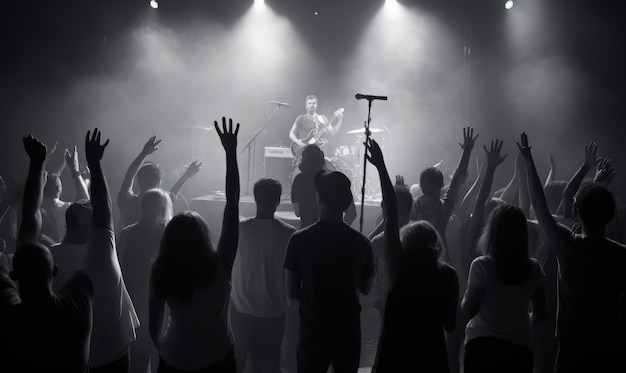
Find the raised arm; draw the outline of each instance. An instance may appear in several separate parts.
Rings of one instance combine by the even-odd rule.
[[[379,175],[383,197],[383,205],[385,217],[384,224],[385,250],[385,256],[389,279],[389,287],[392,288],[400,273],[402,264],[402,245],[399,236],[399,225],[397,199],[394,189],[385,164],[382,152],[376,141],[370,138],[369,142],[366,145],[366,159],[377,168]]]
[[[113,221],[111,211],[111,200],[106,180],[101,165],[101,160],[103,156],[105,148],[109,143],[108,139],[104,144],[100,144],[101,140],[101,132],[96,128],[92,134],[88,130],[85,140],[85,153],[88,165],[91,172],[91,192],[92,216],[91,225],[92,229],[102,228],[113,231]]]
[[[133,185],[133,181],[139,169],[147,157],[154,152],[159,149],[158,145],[162,140],[157,138],[156,136],[152,136],[145,144],[142,150],[139,154],[133,161],[129,167],[122,182],[120,190],[119,195],[124,195],[132,191]],[[118,200],[120,199],[118,196]]]
[[[525,164],[522,156],[518,152],[518,156],[516,158],[516,166],[517,172],[519,176],[519,207],[523,212],[526,217],[530,217],[530,209],[531,203],[528,188],[528,179]]]
[[[531,152],[531,148],[526,134],[522,132],[521,139],[521,143],[516,143],[526,164],[526,172],[528,179],[528,184],[531,201],[540,226],[544,231],[549,240],[559,234],[560,230],[554,218],[549,210],[543,190],[542,184],[537,172]]]
[[[186,168],[185,172],[183,174],[170,190],[170,191],[174,197],[178,197],[179,192],[187,181],[197,174],[201,167],[202,163],[195,160],[189,164]]]
[[[236,151],[237,147],[237,136],[239,129],[239,123],[237,123],[233,131],[233,119],[228,119],[228,126],[227,126],[225,117],[222,117],[222,131],[215,120],[214,125],[226,154],[226,204],[223,218],[222,229],[217,249],[219,255],[221,259],[228,278],[231,277],[233,263],[236,255],[238,243],[239,229],[239,211],[238,207],[240,195],[240,185]]]
[[[490,194],[496,168],[505,160],[508,154],[501,156],[501,151],[503,143],[500,139],[491,140],[490,150],[483,146],[487,156],[487,164],[485,173],[478,196],[475,203],[471,219],[469,243],[468,250],[473,251],[464,254],[466,265],[470,263],[477,254],[475,249],[483,227],[485,218],[484,214],[485,210],[485,204]]]
[[[74,202],[82,199],[90,199],[88,191],[87,186],[80,172],[80,165],[79,163],[77,147],[75,145],[72,153],[67,149],[65,149],[65,162],[71,172],[72,179],[74,184],[75,192],[75,197]]]
[[[341,127],[343,120],[343,109],[340,109],[335,112],[333,117],[335,118],[334,123],[335,121],[334,125],[332,122],[328,124],[329,126],[329,131],[330,135],[333,135],[337,134]]]
[[[474,137],[474,129],[471,127],[465,127],[463,130],[463,134],[464,140],[462,144],[460,142],[459,144],[463,150],[463,152],[444,198],[445,200],[444,205],[447,211],[451,213],[458,198],[459,191],[461,187],[465,182],[467,178],[469,161],[475,142],[478,137],[478,132]]]
[[[614,167],[612,166],[612,162],[610,158],[601,157],[598,162],[596,172],[594,177],[594,181],[601,183],[607,187],[611,182],[616,173]]]
[[[477,156],[476,160],[477,166],[477,176],[474,182],[464,197],[459,207],[458,214],[462,221],[466,222],[470,215],[480,187],[483,178],[486,171],[486,164],[481,165]]]
[[[550,169],[545,181],[544,186],[544,187],[555,180],[556,174],[556,164],[553,156],[551,152],[549,155],[549,163]]]
[[[44,169],[47,149],[45,145],[31,135],[29,135],[23,138],[24,149],[30,158],[30,162],[28,174],[24,190],[22,206],[22,218],[17,239],[17,247],[20,247],[23,243],[31,241],[37,241],[41,232],[42,220],[40,209],[43,198],[44,174]]]
[[[585,145],[585,159],[583,163],[568,183],[563,193],[561,203],[557,209],[557,212],[562,212],[564,218],[567,219],[573,216],[573,199],[587,173],[596,166],[596,160],[598,145],[594,142],[590,142]]]
[[[521,160],[518,153],[515,160],[515,166],[513,176],[505,188],[500,198],[507,203],[513,205],[518,205],[519,201],[519,176],[520,178],[519,171],[517,165]]]

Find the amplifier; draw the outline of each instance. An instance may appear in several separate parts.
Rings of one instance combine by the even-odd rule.
[[[290,148],[288,147],[265,147],[265,157],[278,158],[293,158],[293,155]]]
[[[282,186],[282,195],[285,196],[290,192],[291,185],[290,178],[293,167],[293,156],[289,147],[265,147],[264,172],[264,177],[273,178],[279,181]]]

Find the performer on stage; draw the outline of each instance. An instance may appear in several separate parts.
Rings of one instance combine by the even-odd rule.
[[[336,110],[330,120],[325,116],[317,113],[318,99],[315,95],[308,95],[305,100],[306,114],[299,115],[296,119],[290,131],[289,136],[293,143],[291,147],[294,156],[299,157],[304,146],[310,144],[316,144],[322,149],[327,141],[323,138],[328,135],[332,136],[338,132],[341,126],[343,119],[343,108]]]

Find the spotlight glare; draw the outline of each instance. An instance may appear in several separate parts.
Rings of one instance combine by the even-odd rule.
[[[316,16],[320,15],[319,14],[319,12],[315,11],[314,14]]]
[[[507,2],[506,0],[504,7],[508,10],[512,8],[514,3],[513,0],[508,0]]]
[[[155,0],[151,0],[149,4],[150,4],[150,5],[153,9],[157,9],[159,6],[158,2]]]
[[[258,5],[264,4],[264,0],[254,0],[254,3]]]

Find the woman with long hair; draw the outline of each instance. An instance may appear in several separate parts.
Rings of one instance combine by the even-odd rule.
[[[221,234],[216,248],[213,244],[208,224],[197,212],[189,211],[178,214],[168,223],[163,235],[159,254],[154,263],[150,280],[149,319],[150,335],[159,352],[160,358],[158,372],[235,372],[233,341],[228,312],[232,268],[237,249],[239,224],[238,207],[240,191],[236,149],[239,123],[233,131],[232,118],[227,129],[226,118],[222,118],[222,131],[215,121],[215,127],[226,153],[226,202]],[[164,318],[166,305],[170,316],[166,324]]]
[[[460,307],[470,320],[466,327],[464,369],[465,373],[484,372],[518,372],[533,373],[533,364],[532,325],[543,321],[546,316],[546,303],[543,271],[538,261],[529,256],[527,220],[521,209],[513,205],[505,204],[495,208],[489,217],[479,242],[483,255],[473,260],[471,264],[467,288]]]
[[[407,224],[399,231],[397,199],[385,165],[382,153],[376,141],[372,140],[367,145],[368,159],[378,170],[381,182],[385,213],[384,233],[385,239],[385,255],[388,279],[388,294],[383,315],[383,322],[378,349],[373,371],[380,373],[385,372],[420,371],[448,373],[449,369],[445,336],[445,332],[451,332],[455,327],[459,290],[458,278],[455,270],[441,259],[442,249],[442,240],[434,226],[426,221],[418,221]]]

